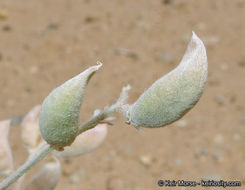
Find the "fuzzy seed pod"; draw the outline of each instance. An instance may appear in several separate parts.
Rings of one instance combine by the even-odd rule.
[[[55,156],[60,157],[73,157],[81,155],[89,152],[94,150],[95,149],[100,146],[105,139],[107,135],[107,124],[105,123],[101,124],[99,124],[95,126],[95,127],[84,132],[77,136],[75,140],[72,144],[71,146],[65,148],[65,150],[61,152],[59,151],[54,151]],[[113,117],[109,117],[104,120],[106,122],[110,122],[114,120],[115,118]],[[94,116],[101,112],[99,111],[101,110],[95,110],[94,112]]]
[[[129,107],[125,114],[127,118],[129,123],[137,127],[159,127],[164,126],[173,122],[180,118],[197,103],[201,96],[204,88],[205,83],[207,79],[208,67],[207,61],[206,50],[204,45],[202,41],[198,38],[194,32],[193,33],[192,38],[184,55],[179,65],[173,70],[152,84],[152,86],[144,92],[134,104]],[[127,109],[127,106],[123,107]]]
[[[38,174],[31,179],[27,186],[26,190],[54,190],[59,180],[61,173],[61,169],[59,160],[54,157],[51,158],[53,159],[44,164]]]
[[[6,176],[10,174],[14,168],[13,163],[12,153],[8,142],[8,137],[10,125],[10,120],[3,120],[5,121],[0,121],[0,177]]]
[[[62,150],[64,146],[69,146],[74,140],[77,135],[79,124],[80,109],[85,91],[85,88],[89,80],[92,76],[102,65],[100,62],[98,65],[89,68],[83,72],[71,79],[67,81],[63,84],[52,91],[45,99],[42,105],[39,120],[39,124],[41,133],[43,138],[54,148],[58,150]]]
[[[24,143],[25,147],[30,154],[34,149],[36,149],[40,143],[42,139],[39,128],[39,124],[38,121],[41,108],[41,105],[37,105],[29,111],[25,117],[24,117],[22,122],[21,123],[21,136]]]

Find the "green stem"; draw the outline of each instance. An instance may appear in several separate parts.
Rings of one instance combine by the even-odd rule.
[[[119,98],[116,103],[111,106],[106,108],[101,112],[98,114],[94,116],[90,119],[84,123],[79,127],[79,133],[77,134],[81,134],[81,133],[94,127],[100,122],[110,116],[116,112],[118,107],[126,103],[128,99],[128,93],[131,88],[130,85],[125,86],[127,87],[123,87]]]
[[[9,176],[3,180],[0,184],[0,190],[4,190],[17,180],[20,177],[24,174],[37,163],[40,161],[48,154],[53,150],[48,144],[44,144],[41,148],[36,151],[28,158],[26,162]]]
[[[30,156],[25,163],[0,183],[0,190],[3,190],[10,186],[13,183],[24,174],[37,163],[40,161],[48,154],[53,150],[50,145],[46,144],[45,144],[39,148],[33,153]],[[94,127],[100,122],[108,117],[117,111],[116,109],[121,105],[125,104],[128,98],[128,93],[131,87],[129,85],[123,88],[119,98],[116,103],[106,109],[98,114],[94,116],[89,120],[83,124],[79,127],[79,134],[85,131]]]
[[[96,126],[98,123],[111,115],[116,112],[116,108],[112,107],[108,108],[101,112],[84,123],[79,127],[79,134]]]

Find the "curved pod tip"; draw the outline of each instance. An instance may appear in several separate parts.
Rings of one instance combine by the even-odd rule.
[[[161,127],[171,123],[179,119],[198,102],[203,92],[205,83],[207,79],[208,67],[206,51],[205,47],[203,43],[197,36],[193,31],[191,40],[188,45],[187,49],[179,65],[173,70],[153,83],[139,98],[133,105],[130,105],[125,115],[127,118],[129,123],[137,127]]]
[[[69,80],[64,83],[60,86],[56,88],[47,96],[43,102],[40,114],[39,121],[40,130],[42,135],[46,142],[50,144],[54,148],[58,150],[63,150],[63,147],[68,146],[73,142],[77,135],[78,131],[79,123],[80,109],[83,99],[85,93],[85,89],[90,79],[93,75],[102,65],[99,61],[97,65],[91,67]]]

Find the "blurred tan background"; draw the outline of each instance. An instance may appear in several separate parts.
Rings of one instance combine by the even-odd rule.
[[[116,0],[112,1],[100,0],[24,0],[0,0],[0,116],[1,120],[13,115],[26,113],[35,105],[41,103],[51,90],[73,76],[93,65],[99,60],[104,64],[102,68],[93,78],[88,86],[85,100],[82,107],[82,122],[92,115],[94,108],[102,108],[115,102],[119,95],[121,88],[127,84],[131,84],[132,88],[129,102],[133,103],[145,89],[157,79],[177,66],[183,56],[193,30],[206,44],[209,66],[209,76],[205,91],[199,103],[186,115],[180,120],[164,128],[139,131],[133,127],[126,125],[123,117],[118,114],[117,119],[114,126],[110,127],[108,137],[101,147],[93,152],[80,157],[62,160],[62,177],[56,189],[61,190],[135,190],[176,189],[159,187],[156,182],[160,179],[179,180],[177,179],[192,180],[208,179],[239,180],[245,185],[245,87],[245,0],[239,0],[153,0]],[[11,128],[11,146],[14,152],[16,166],[23,163],[27,155],[20,140],[18,126]],[[34,167],[27,176],[27,180],[34,174],[38,167]],[[205,189],[200,187],[183,189]]]

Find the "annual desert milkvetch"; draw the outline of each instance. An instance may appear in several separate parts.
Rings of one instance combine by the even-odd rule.
[[[74,140],[78,134],[79,121],[80,109],[85,91],[86,86],[89,80],[92,76],[102,65],[100,62],[98,65],[89,68],[83,72],[71,79],[67,81],[63,84],[52,91],[45,99],[42,105],[39,120],[39,125],[42,136],[52,147],[58,150],[62,150],[64,146],[69,146]]]
[[[123,111],[127,118],[129,123],[137,127],[159,127],[164,126],[173,122],[180,118],[197,103],[201,96],[204,88],[205,83],[207,79],[208,67],[205,45],[203,43],[197,36],[193,31],[192,38],[184,55],[179,65],[173,70],[161,78],[156,81],[150,88],[145,91],[133,105],[127,106],[122,107]]]
[[[37,126],[38,109],[33,109],[25,118],[22,124],[22,138],[26,145],[30,154],[25,163],[3,180],[0,184],[0,189],[3,190],[7,188],[37,163],[50,153],[52,152],[58,156],[76,156],[92,150],[100,145],[106,135],[107,131],[106,124],[111,124],[107,119],[119,109],[126,115],[128,122],[137,127],[149,127],[151,128],[164,126],[177,120],[196,104],[202,94],[207,77],[207,59],[205,47],[200,39],[193,33],[192,39],[182,60],[178,67],[155,82],[149,89],[145,91],[133,105],[127,105],[129,86],[124,87],[117,101],[113,104],[104,108],[104,110],[97,113],[89,119],[80,125],[79,123],[80,109],[85,91],[85,87],[92,76],[101,66],[101,64],[91,67],[82,73],[64,83],[64,84],[55,89],[47,96],[42,105],[39,120],[39,126],[43,139],[48,143],[42,142],[38,134],[38,130],[34,130],[33,126]],[[60,174],[59,163],[52,161],[51,165],[45,165],[45,170],[42,169],[38,175],[31,180],[28,186],[29,189],[54,189],[58,181]],[[11,158],[11,155],[4,149],[7,141],[2,141],[1,146],[3,150],[0,155],[2,163],[1,167],[3,176],[8,174],[12,167],[10,162],[10,167],[4,167],[8,164],[6,157]],[[7,138],[7,130],[2,130],[2,140]],[[10,123],[9,120],[0,124],[3,125],[8,129]],[[64,154],[58,154],[54,149],[59,151],[65,149]],[[28,134],[35,134],[32,138],[28,138]],[[45,183],[45,187],[41,186]],[[65,147],[71,145],[71,147]],[[21,179],[19,183],[21,185]]]

